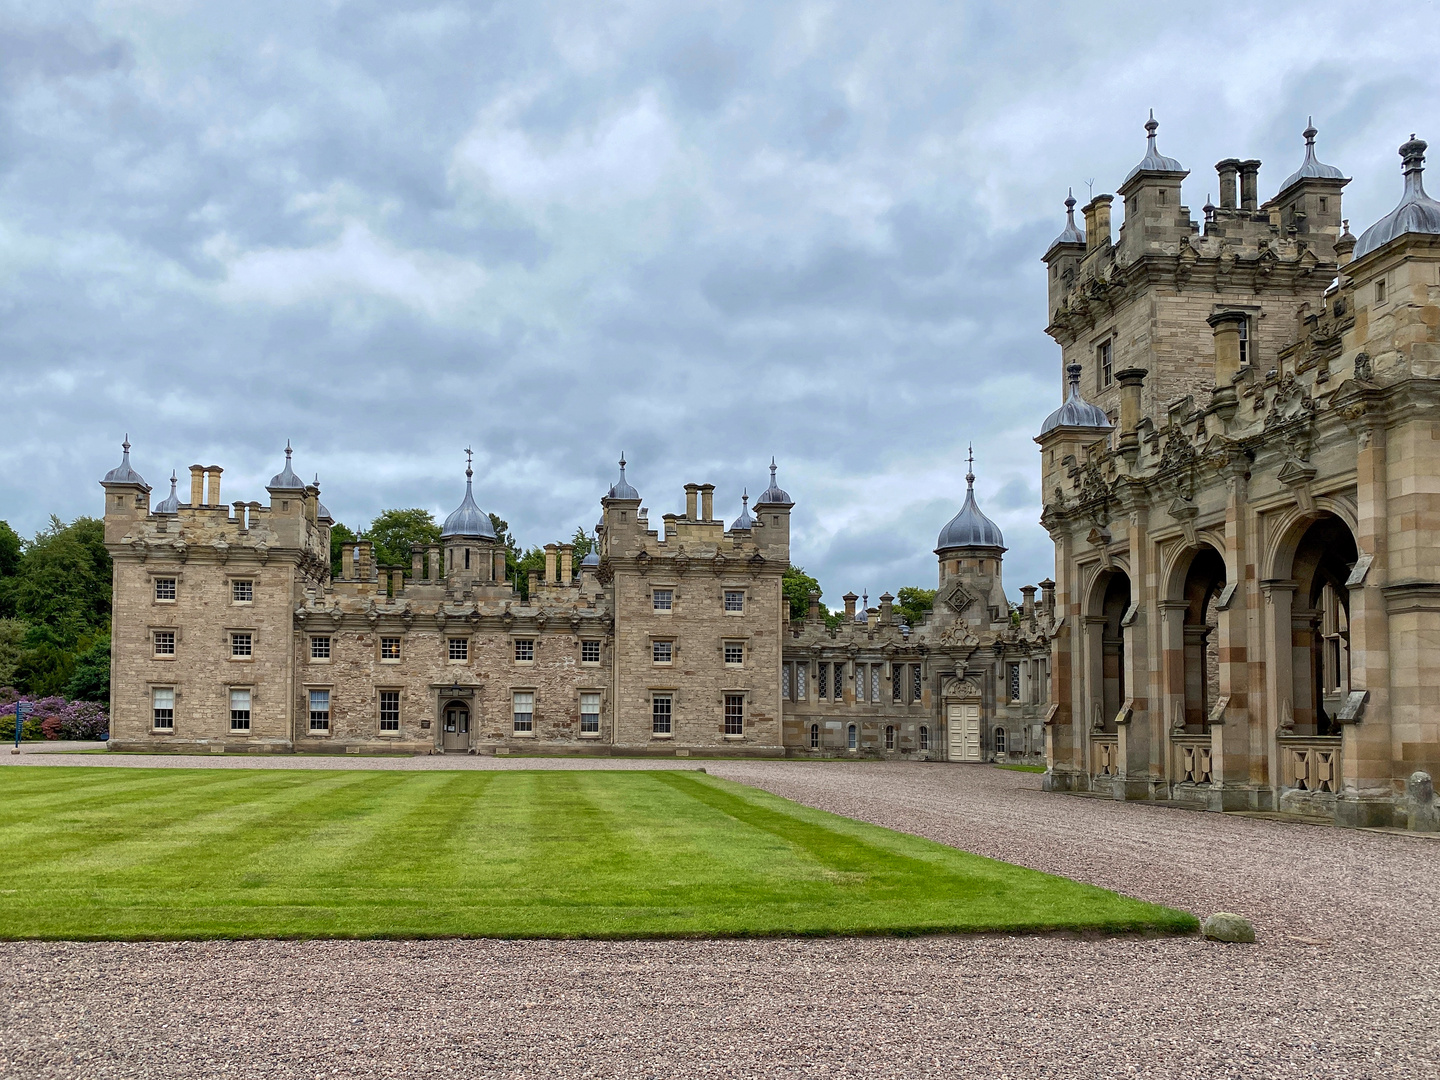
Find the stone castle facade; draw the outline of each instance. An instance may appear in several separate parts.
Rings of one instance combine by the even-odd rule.
[[[1097,195],[1068,225],[1047,251],[1049,334],[1061,345],[1066,399],[1039,434],[1046,526],[1056,546],[1056,619],[1052,633],[1053,702],[1046,714],[1047,787],[1224,809],[1281,810],[1326,817],[1344,824],[1437,828],[1431,778],[1440,763],[1440,209],[1420,183],[1425,144],[1413,138],[1401,147],[1405,187],[1398,207],[1356,239],[1342,214],[1343,173],[1317,159],[1313,126],[1305,132],[1304,161],[1269,200],[1258,201],[1258,161],[1228,159],[1217,164],[1220,201],[1195,222],[1180,196],[1186,169],[1158,152],[1152,117],[1147,153],[1119,187],[1124,224],[1112,235],[1112,195]]]
[[[1039,760],[1053,609],[1052,582],[1013,612],[1002,585],[1003,536],[975,503],[973,488],[936,545],[939,590],[935,610],[913,629],[897,618],[888,593],[871,609],[847,593],[845,621],[830,629],[814,596],[807,619],[792,621],[781,581],[789,563],[791,497],[775,482],[728,527],[715,515],[713,485],[686,484],[683,513],[664,513],[658,530],[624,471],[602,499],[596,551],[577,565],[571,545],[547,546],[544,576],[528,582],[528,599],[506,577],[505,551],[476,502],[468,466],[464,499],[443,525],[441,543],[414,553],[410,567],[378,567],[368,542],[344,545],[341,576],[331,579],[330,518],[317,488],[295,475],[288,446],[285,467],[268,485],[268,503],[221,500],[221,467],[193,465],[188,503],[176,491],[152,508],[149,487],[131,466],[127,440],[122,463],[105,477],[105,537],[114,562],[112,748],[195,752],[514,753],[905,757],[930,761]]]

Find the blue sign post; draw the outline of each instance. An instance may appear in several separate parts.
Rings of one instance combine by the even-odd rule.
[[[16,703],[15,726],[15,753],[19,753],[24,723],[33,708],[32,703],[21,700]]]

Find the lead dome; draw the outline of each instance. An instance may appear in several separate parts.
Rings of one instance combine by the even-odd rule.
[[[464,497],[459,507],[446,518],[441,531],[441,538],[461,537],[495,540],[496,536],[494,526],[488,515],[481,510],[473,499],[472,480],[471,451],[467,449],[466,488]]]
[[[1358,241],[1352,258],[1357,260],[1405,234],[1440,235],[1440,204],[1428,196],[1423,187],[1422,174],[1427,143],[1412,134],[1411,138],[1399,148],[1405,180],[1402,197],[1396,208],[1365,231]]]
[[[961,509],[945,526],[940,532],[935,553],[939,554],[954,549],[979,547],[1006,550],[1001,529],[979,509],[974,493],[973,451],[971,455],[972,471],[967,471],[967,495]]]

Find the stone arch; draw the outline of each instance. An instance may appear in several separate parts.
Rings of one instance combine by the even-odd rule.
[[[1084,611],[1087,655],[1086,662],[1086,722],[1091,729],[1110,732],[1115,730],[1115,719],[1128,695],[1125,672],[1127,627],[1123,625],[1125,615],[1133,602],[1134,596],[1129,573],[1118,565],[1100,568],[1091,582]]]
[[[1169,641],[1171,671],[1170,680],[1172,723],[1188,732],[1201,733],[1208,729],[1209,714],[1219,697],[1219,623],[1217,602],[1229,579],[1222,547],[1207,535],[1192,547],[1185,548],[1172,562],[1165,596],[1171,619],[1176,608],[1180,613],[1179,639]]]
[[[1277,524],[1269,561],[1272,589],[1286,599],[1275,605],[1275,654],[1289,659],[1288,700],[1280,704],[1281,729],[1302,735],[1338,735],[1336,720],[1340,705],[1350,686],[1350,598],[1346,580],[1359,555],[1352,521],[1343,516],[1344,504],[1323,505],[1319,499],[1313,511],[1291,514]]]

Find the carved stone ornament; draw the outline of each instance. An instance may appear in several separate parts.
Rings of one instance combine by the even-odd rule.
[[[1367,352],[1362,351],[1356,355],[1354,362],[1354,378],[1358,381],[1364,381],[1368,382],[1373,380],[1373,367],[1371,358]]]
[[[614,568],[613,564],[607,556],[600,561],[595,573],[596,579],[602,586],[608,586],[614,581]]]
[[[222,565],[228,562],[230,546],[223,538],[213,542],[212,546],[216,553],[219,561]]]
[[[1179,523],[1183,531],[1187,546],[1194,548],[1197,543],[1197,536],[1195,520],[1198,514],[1198,507],[1188,499],[1178,497],[1168,506],[1168,511],[1171,517]]]
[[[269,550],[267,545],[263,541],[254,546],[253,550],[258,560],[262,565],[266,565],[268,561]]]
[[[977,597],[968,590],[960,580],[956,579],[943,589],[938,599],[958,614],[962,613],[977,601]]]
[[[652,560],[648,551],[642,550],[635,558],[636,569],[643,575],[648,573]]]
[[[1264,425],[1267,429],[1292,422],[1309,420],[1315,412],[1315,404],[1311,397],[1292,375],[1286,375],[1278,384],[1274,393],[1273,404],[1266,417]]]
[[[977,698],[981,696],[981,688],[978,682],[957,677],[950,677],[945,679],[942,685],[942,697],[947,699],[956,698]]]
[[[438,628],[443,632],[449,616],[447,614],[442,604],[436,611],[435,618]]]
[[[1310,486],[1317,470],[1311,465],[1290,459],[1282,466],[1277,475],[1279,481],[1292,491],[1301,510],[1308,513],[1314,509]]]

